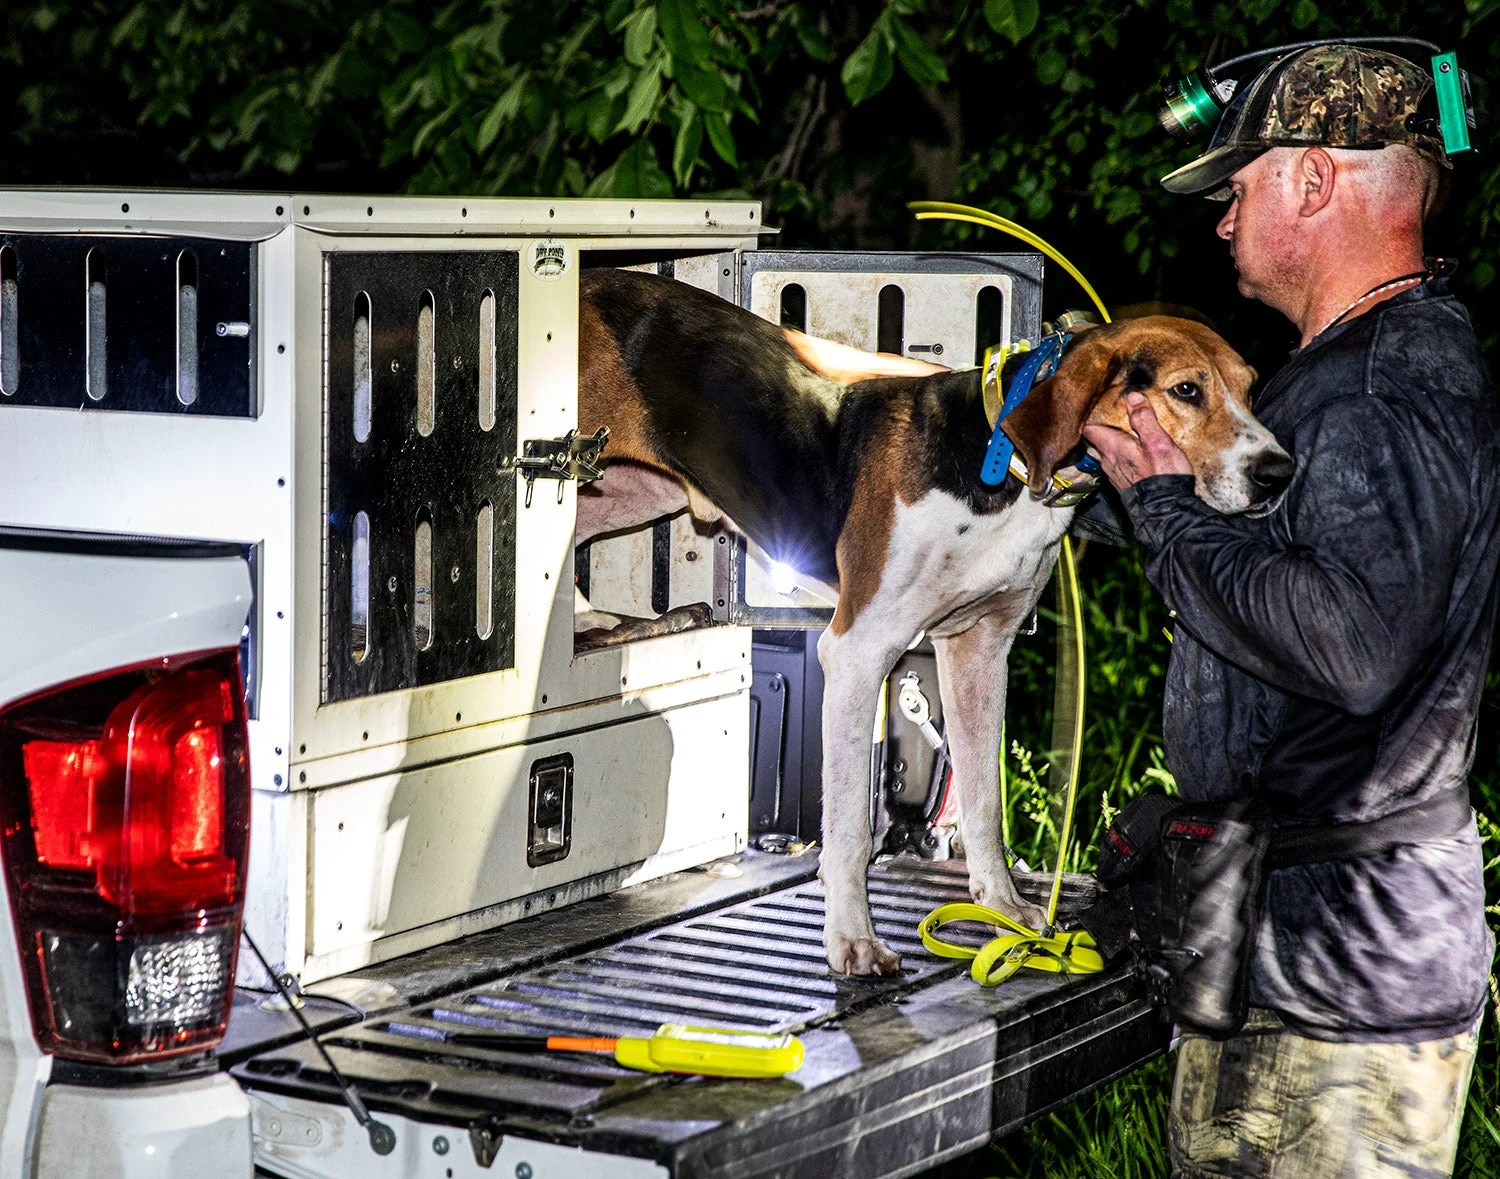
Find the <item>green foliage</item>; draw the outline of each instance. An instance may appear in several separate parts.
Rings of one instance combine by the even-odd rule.
[[[841,0],[456,0],[434,8],[403,0],[12,0],[0,14],[0,174],[10,183],[166,185],[615,197],[732,193],[761,197],[786,246],[1012,249],[974,227],[911,222],[907,199],[962,199],[1026,223],[1064,248],[1112,305],[1167,299],[1207,313],[1262,372],[1274,371],[1293,339],[1280,318],[1237,297],[1232,269],[1211,234],[1218,207],[1165,195],[1157,179],[1193,154],[1155,130],[1160,85],[1205,61],[1289,39],[1352,32],[1418,33],[1457,48],[1484,107],[1500,54],[1500,0],[1436,6],[1409,0],[1067,0],[1045,7],[1036,0]],[[1079,838],[1069,856],[1084,866],[1106,816],[1151,782],[1167,780],[1158,725],[1165,611],[1141,578],[1134,554],[1094,550],[1082,563],[1089,636],[1090,705]],[[1162,1174],[1163,1068],[1126,1079],[944,1175],[1129,1176]],[[1046,624],[1013,654],[1010,737],[1031,762],[1012,760],[1012,834],[1030,859],[1049,861],[1056,847],[1045,754],[1051,742],[1052,638]],[[1460,161],[1433,245],[1463,262],[1456,280],[1494,357],[1500,325],[1490,308],[1500,245],[1500,158],[1483,151]],[[1500,1061],[1491,1022],[1469,1107],[1459,1175],[1500,1176]],[[1474,781],[1479,810],[1500,819],[1500,681],[1487,693]],[[1078,292],[1064,285],[1050,291],[1050,309],[1078,303]],[[1488,866],[1491,899],[1500,904],[1500,854]],[[1500,831],[1489,825],[1487,849],[1500,852]]]

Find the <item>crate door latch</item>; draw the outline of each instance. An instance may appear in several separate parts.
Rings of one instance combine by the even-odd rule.
[[[571,479],[583,484],[602,477],[601,455],[609,435],[608,426],[601,426],[593,435],[585,435],[573,429],[560,439],[529,439],[524,441],[522,454],[515,456],[502,456],[498,465],[499,472],[518,471],[526,481],[525,508],[531,507],[535,479],[544,478],[558,480],[557,503],[562,503],[564,492],[563,481]]]

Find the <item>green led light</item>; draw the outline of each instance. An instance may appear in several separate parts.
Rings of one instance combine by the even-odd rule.
[[[1221,106],[1199,73],[1195,71],[1181,80],[1168,94],[1166,103],[1158,115],[1161,125],[1173,136],[1184,139],[1194,138],[1212,127],[1219,117]]]
[[[1470,132],[1472,117],[1467,92],[1468,84],[1466,75],[1458,66],[1455,52],[1433,56],[1431,60],[1438,108],[1439,124],[1445,151],[1449,156],[1472,149]]]

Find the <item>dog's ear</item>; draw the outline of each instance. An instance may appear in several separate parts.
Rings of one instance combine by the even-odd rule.
[[[1069,348],[1053,377],[1036,385],[1026,399],[1007,416],[1003,426],[1027,467],[1029,489],[1039,498],[1050,490],[1054,473],[1081,440],[1083,427],[1094,407],[1114,380],[1120,366],[1117,351],[1106,328],[1089,331]]]

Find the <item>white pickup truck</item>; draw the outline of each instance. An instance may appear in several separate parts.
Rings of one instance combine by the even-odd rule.
[[[707,1176],[905,1176],[1009,1131],[1159,1053],[1165,1038],[1124,970],[1072,981],[1030,976],[986,992],[915,942],[914,923],[934,904],[964,895],[962,866],[902,853],[871,869],[876,924],[908,964],[899,979],[834,978],[822,960],[815,858],[796,849],[816,839],[818,674],[801,631],[824,618],[823,604],[781,580],[742,538],[674,520],[574,549],[575,494],[595,424],[577,421],[578,273],[583,266],[645,266],[827,337],[965,364],[983,341],[1036,333],[1042,265],[1034,255],[873,255],[762,251],[759,205],[733,201],[528,200],[0,190],[0,1142],[0,1176],[61,1177]],[[467,1031],[636,1035],[667,1021],[799,1033],[808,1052],[801,1070],[780,1082],[713,1081],[629,1073],[605,1058],[523,1055],[462,1042]],[[910,812],[894,829],[919,850],[933,766],[892,730],[873,763],[872,796]],[[599,611],[685,620],[674,633],[574,641],[575,588]],[[241,945],[244,927],[291,998]]]

